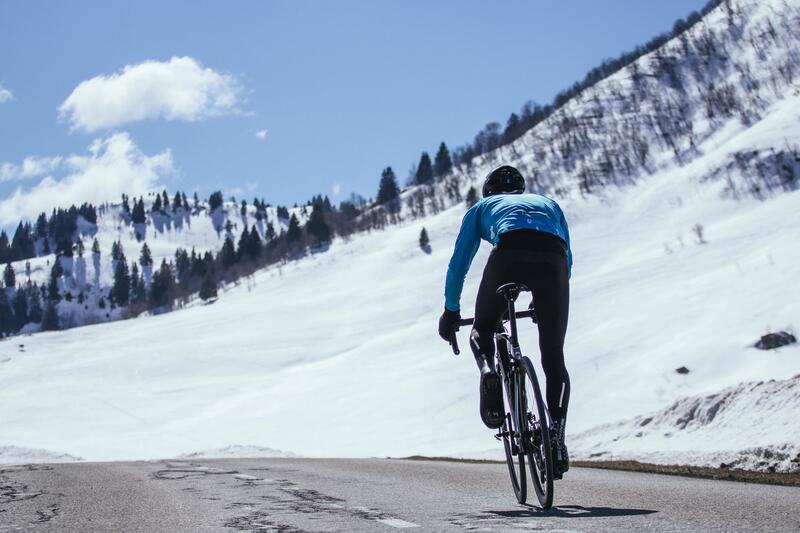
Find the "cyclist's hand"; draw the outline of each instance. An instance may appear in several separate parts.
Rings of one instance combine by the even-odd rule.
[[[445,341],[450,342],[453,331],[458,329],[461,318],[459,311],[452,311],[446,308],[445,309],[439,320],[438,333]]]
[[[531,312],[531,319],[534,324],[538,324],[538,318],[537,318],[534,306],[534,301],[532,300],[529,305],[528,308]]]

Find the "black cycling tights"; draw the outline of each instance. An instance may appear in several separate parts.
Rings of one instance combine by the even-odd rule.
[[[569,308],[569,286],[566,247],[563,241],[555,236],[533,230],[517,230],[501,235],[499,243],[492,251],[485,268],[476,301],[475,322],[470,341],[470,345],[480,366],[484,357],[491,363],[494,359],[495,348],[493,337],[502,316],[507,309],[507,301],[495,291],[502,284],[513,282],[524,284],[532,290],[538,322],[539,340],[542,366],[546,376],[546,394],[548,407],[553,420],[565,420],[570,393],[569,377],[565,366],[563,348],[567,327]]]

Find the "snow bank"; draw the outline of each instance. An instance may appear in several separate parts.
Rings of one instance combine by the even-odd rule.
[[[0,446],[0,464],[17,464],[40,463],[57,463],[83,461],[83,459],[64,453],[54,452],[49,450],[26,448],[15,446]]]
[[[176,457],[176,459],[207,459],[230,458],[277,458],[275,457],[288,458],[299,457],[298,455],[280,450],[260,446],[248,445],[230,445],[219,449],[199,451],[195,452],[182,454]]]
[[[570,440],[573,457],[577,459],[610,460],[633,460],[669,464],[688,464],[700,466],[729,467],[763,471],[800,472],[800,426],[797,422],[797,415],[800,411],[800,375],[787,380],[750,382],[727,388],[713,394],[692,396],[678,400],[667,408],[619,422],[604,425],[584,431]]]

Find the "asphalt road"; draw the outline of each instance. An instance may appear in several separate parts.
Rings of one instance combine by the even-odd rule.
[[[218,460],[0,466],[0,532],[13,531],[106,532],[361,531],[388,531],[415,527],[429,531],[725,531],[800,531],[800,488],[771,486],[636,473],[574,468],[556,485],[555,508],[545,513],[535,506],[517,505],[509,484],[505,465],[393,460],[230,459]]]

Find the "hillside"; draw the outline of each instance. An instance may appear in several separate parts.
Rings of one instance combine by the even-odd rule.
[[[593,428],[661,409],[690,395],[707,394],[747,381],[789,378],[800,373],[800,347],[759,353],[751,346],[766,330],[796,327],[800,320],[800,286],[796,283],[800,236],[797,186],[800,95],[795,86],[800,20],[799,3],[741,1],[718,7],[679,38],[577,96],[512,144],[460,165],[440,183],[406,189],[397,208],[403,221],[379,231],[334,240],[326,251],[262,270],[238,285],[229,285],[218,301],[163,315],[22,337],[0,343],[0,444],[100,460],[167,457],[222,449],[230,445],[259,446],[308,456],[495,455],[500,450],[477,416],[477,381],[471,356],[454,357],[436,334],[445,270],[464,209],[463,197],[499,161],[518,165],[531,179],[530,188],[558,196],[570,221],[575,260],[567,357],[574,387],[568,433],[580,436],[582,450],[594,439],[607,444],[608,428]],[[176,246],[220,246],[210,222],[200,217],[186,230],[147,236],[156,257],[172,256]],[[468,278],[463,301],[465,311],[471,308],[488,247],[483,245]],[[134,237],[112,221],[100,223],[101,232],[122,237],[126,254],[137,255]],[[637,457],[638,450],[611,441],[603,451]],[[671,460],[698,460],[690,444],[676,448]],[[423,224],[431,238],[431,254],[418,249],[417,239]],[[533,349],[535,336],[523,330],[523,349]],[[767,417],[766,404],[755,403],[752,417]],[[757,433],[747,447],[775,445],[775,439],[759,442]],[[725,87],[721,105],[708,86]],[[678,78],[653,69],[666,62]],[[714,43],[714,52],[702,53],[698,43]]]
[[[578,457],[599,460],[609,460],[618,457],[628,458],[634,456],[645,461],[670,464],[688,462],[742,469],[766,471],[797,471],[800,467],[800,435],[795,421],[800,405],[800,374],[790,379],[750,382],[727,388],[713,394],[693,396],[681,399],[664,409],[627,420],[608,424],[576,436],[572,450]]]

